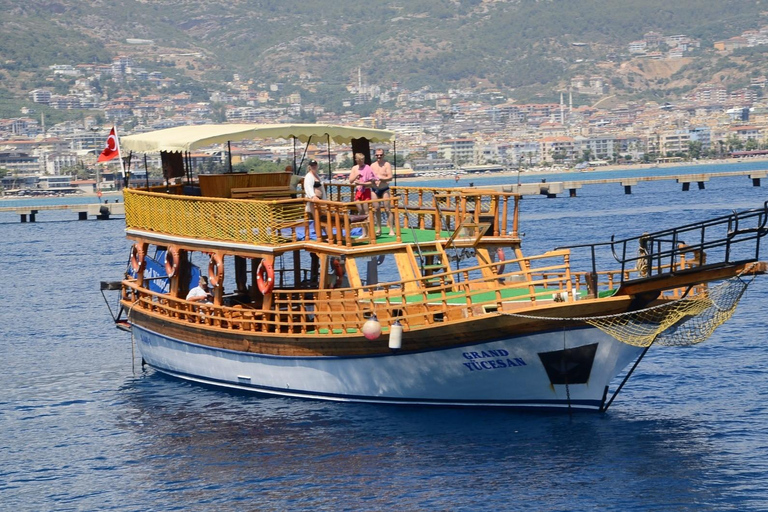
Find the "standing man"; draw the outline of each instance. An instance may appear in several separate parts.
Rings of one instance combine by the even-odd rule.
[[[371,189],[376,199],[391,199],[391,194],[389,186],[389,182],[393,177],[390,163],[384,160],[384,149],[375,149],[375,160],[371,165],[375,178]],[[377,234],[381,234],[381,214],[380,210],[383,202],[385,210],[387,227],[389,228],[388,236],[394,236],[394,215],[391,210],[391,201],[374,202],[375,214],[374,219],[376,226]]]

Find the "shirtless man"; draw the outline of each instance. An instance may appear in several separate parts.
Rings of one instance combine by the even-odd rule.
[[[390,163],[384,160],[384,149],[376,149],[375,154],[375,160],[371,165],[375,178],[371,189],[376,199],[387,199],[391,198],[391,194],[389,186],[389,182],[393,177]],[[375,212],[374,220],[376,225],[377,235],[381,235],[381,206],[383,202],[385,210],[387,227],[389,228],[388,236],[394,236],[394,215],[391,210],[391,206],[390,201],[383,201],[374,203]]]

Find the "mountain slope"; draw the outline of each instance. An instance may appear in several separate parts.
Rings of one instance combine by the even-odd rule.
[[[291,0],[237,0],[210,2],[199,0],[90,0],[86,1],[0,0],[0,69],[9,80],[15,77],[9,71],[37,72],[52,64],[76,64],[82,62],[109,62],[116,53],[130,53],[149,62],[162,60],[169,52],[200,52],[196,66],[187,66],[197,80],[222,81],[234,72],[257,81],[287,80],[305,73],[327,84],[342,85],[355,78],[360,67],[369,82],[382,84],[396,81],[408,87],[473,85],[480,82],[496,88],[558,88],[573,74],[598,72],[594,63],[625,52],[626,45],[652,29],[666,35],[683,33],[700,40],[703,48],[710,48],[714,40],[731,37],[766,23],[760,2],[746,0],[681,0],[673,4],[665,0],[646,0],[628,3],[605,0],[509,0],[401,0],[367,3],[352,0],[317,0],[310,2]],[[125,38],[151,39],[156,43],[150,48],[125,46]]]

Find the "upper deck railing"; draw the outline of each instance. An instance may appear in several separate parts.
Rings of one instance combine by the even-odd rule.
[[[313,238],[315,220],[314,211],[306,212],[307,199],[252,200],[204,197],[132,189],[124,190],[127,228],[159,234],[204,240],[265,245],[275,245],[301,241]],[[452,230],[467,219],[491,225],[488,236],[517,239],[518,195],[479,189],[459,189],[392,187],[394,199],[363,202],[346,201],[351,197],[351,186],[347,184],[328,184],[328,195],[331,200],[321,202],[326,216],[320,223],[337,228],[333,237],[322,239],[328,243],[350,246],[356,243],[377,243],[375,236],[363,241],[354,241],[350,234],[351,219],[358,205],[367,203],[372,211],[377,204],[389,202],[398,223],[397,240],[400,241],[400,229],[412,228],[434,230],[437,238],[443,237],[442,230]],[[508,223],[513,218],[511,229]]]

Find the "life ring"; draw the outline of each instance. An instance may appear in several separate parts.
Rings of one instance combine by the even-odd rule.
[[[270,293],[274,288],[274,270],[271,262],[264,260],[262,260],[258,266],[256,279],[258,288],[261,293],[264,294]]]
[[[217,287],[222,282],[224,270],[223,257],[220,253],[212,253],[210,256],[208,271],[209,284],[213,287]]]
[[[130,257],[130,265],[135,274],[139,271],[144,262],[146,251],[146,244],[135,243],[131,248]]]
[[[178,248],[174,246],[168,246],[165,257],[165,266],[166,274],[169,279],[174,277],[176,273],[178,266],[180,256],[180,252]]]
[[[506,258],[503,247],[498,247],[496,251],[497,261],[505,261]],[[505,268],[505,264],[498,265],[496,273],[500,275],[504,273]]]
[[[341,262],[341,258],[332,258],[332,265],[336,279],[334,286],[334,288],[340,288],[343,278],[345,274],[345,267]]]

